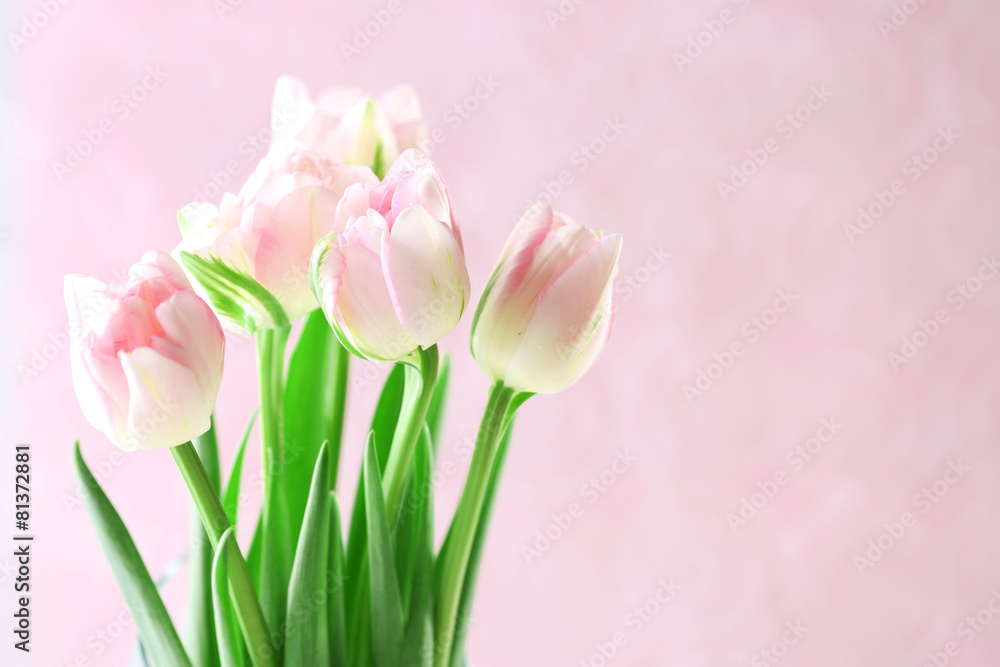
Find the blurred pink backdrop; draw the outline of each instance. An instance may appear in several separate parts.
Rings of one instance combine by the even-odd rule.
[[[83,420],[72,390],[64,335],[63,274],[77,271],[110,280],[150,248],[171,249],[178,240],[175,210],[235,172],[229,189],[238,189],[266,145],[271,88],[279,74],[294,73],[316,90],[354,84],[377,94],[396,82],[413,83],[437,137],[432,154],[451,190],[463,229],[475,293],[480,291],[515,217],[542,194],[581,222],[625,234],[614,335],[597,366],[568,392],[531,399],[522,410],[484,561],[468,650],[475,667],[555,665],[701,667],[730,665],[991,666],[1000,663],[1000,366],[1000,280],[994,280],[1000,248],[1000,6],[993,2],[718,0],[707,2],[289,2],[242,0],[118,3],[107,0],[16,0],[4,4],[4,214],[0,224],[0,268],[3,272],[3,517],[12,521],[13,444],[31,442],[34,453],[33,651],[28,658],[11,650],[12,558],[0,547],[4,665],[124,665],[134,643],[134,628],[75,490],[70,453],[77,436],[157,577],[186,550],[187,495],[168,452],[122,456]],[[488,385],[467,353],[469,315],[444,343],[453,353],[454,383],[442,454],[463,471]],[[252,344],[231,344],[217,412],[226,466],[256,399]],[[385,369],[359,362],[353,366],[351,407],[340,486],[352,499],[362,438]],[[464,474],[440,474],[438,528],[449,520]],[[185,592],[183,569],[163,593],[181,627]],[[259,502],[258,464],[246,472],[249,511]]]

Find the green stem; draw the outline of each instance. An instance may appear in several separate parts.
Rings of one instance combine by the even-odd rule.
[[[384,476],[383,487],[386,498],[386,509],[390,524],[390,529],[395,526],[406,480],[417,442],[424,427],[426,416],[433,394],[438,372],[439,360],[437,345],[433,345],[426,350],[418,349],[421,384],[419,394],[406,389],[398,423],[394,435]]]
[[[329,477],[331,491],[336,489],[348,389],[348,383],[351,354],[331,332],[331,352],[334,358],[333,362],[335,373],[333,378],[331,403],[332,407],[328,446],[330,473]]]
[[[253,663],[257,667],[277,667],[277,663],[262,610],[255,594],[249,571],[242,554],[235,546],[227,553],[231,588],[236,604],[237,614]],[[190,442],[170,449],[192,496],[212,545],[216,548],[222,535],[230,526],[225,510],[195,449]]]
[[[491,389],[480,427],[467,479],[449,536],[449,545],[445,554],[441,578],[437,585],[435,635],[435,667],[448,667],[457,614],[464,580],[497,449],[507,422],[508,410],[515,395],[514,391],[497,382]]]
[[[261,539],[261,600],[268,625],[278,637],[283,637],[288,588],[292,564],[292,539],[289,526],[287,502],[282,484],[285,470],[285,461],[282,432],[283,375],[285,348],[289,333],[289,326],[259,330],[256,335],[259,379],[263,485]]]

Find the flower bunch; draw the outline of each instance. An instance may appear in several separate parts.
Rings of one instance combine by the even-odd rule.
[[[439,355],[438,342],[457,325],[471,300],[471,288],[458,216],[439,170],[419,150],[427,133],[414,92],[397,86],[377,100],[356,90],[334,89],[313,100],[301,82],[284,76],[275,87],[272,147],[238,192],[182,207],[178,216],[182,239],[171,255],[150,252],[132,268],[127,285],[111,287],[83,276],[66,276],[66,301],[71,321],[73,382],[86,419],[123,450],[170,448],[192,497],[196,521],[191,550],[188,628],[182,641],[122,520],[76,450],[76,466],[89,509],[118,582],[135,612],[144,653],[150,664],[163,666],[352,667],[414,665],[461,667],[478,566],[515,413],[532,394],[563,392],[593,366],[611,332],[613,283],[622,237],[600,234],[541,203],[531,208],[512,232],[474,311],[471,353],[491,384],[465,487],[443,546],[434,548],[432,477],[449,385],[449,360]],[[253,337],[257,345],[263,493],[257,529],[244,550],[235,535],[244,457],[257,416],[250,422],[223,485],[213,413],[221,379],[226,328]],[[350,516],[342,516],[336,491],[351,355],[393,365],[374,412]],[[290,356],[288,342],[295,321],[303,320]]]

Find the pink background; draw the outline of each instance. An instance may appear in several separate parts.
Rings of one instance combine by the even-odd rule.
[[[8,526],[14,442],[34,447],[34,652],[4,664],[124,665],[135,634],[117,621],[123,603],[85,513],[75,501],[70,446],[78,436],[156,575],[186,550],[187,493],[166,451],[111,458],[115,449],[84,421],[72,391],[64,344],[63,273],[81,272],[109,279],[151,248],[171,249],[179,239],[174,214],[233,160],[241,182],[260,155],[247,141],[267,129],[271,89],[279,74],[294,73],[316,90],[347,83],[378,93],[399,81],[416,86],[429,124],[447,136],[433,152],[459,212],[477,294],[516,216],[549,185],[557,208],[586,223],[625,234],[614,337],[597,366],[569,392],[531,399],[522,411],[485,559],[469,647],[474,665],[601,665],[600,646],[625,638],[607,664],[685,667],[774,664],[758,652],[772,648],[789,665],[923,666],[952,640],[959,651],[947,664],[991,666],[1000,663],[1000,622],[986,606],[1000,585],[1000,317],[1000,280],[976,283],[982,260],[1000,252],[1000,88],[997,33],[1000,5],[987,1],[905,3],[913,15],[890,33],[879,28],[894,13],[891,0],[583,3],[550,27],[555,2],[451,3],[406,0],[370,44],[347,60],[340,47],[388,4],[203,0],[145,3],[78,0],[62,6],[15,48],[10,41],[42,5],[18,0],[4,4],[4,215],[0,223],[0,263],[4,284],[3,517]],[[442,456],[464,465],[463,443],[475,430],[488,386],[466,351],[470,313],[444,344],[453,351],[455,376]],[[252,344],[231,345],[218,410],[226,466],[255,400]],[[353,495],[360,445],[383,370],[358,362],[340,487]],[[58,177],[54,167],[106,117],[114,128],[75,170]],[[915,517],[880,560],[860,573],[856,559],[907,511]],[[816,434],[824,417],[843,426],[804,466],[785,457]],[[125,118],[114,101],[137,85],[151,66],[166,75]],[[526,550],[573,502],[581,505],[573,524],[534,558]],[[723,201],[717,188],[734,166],[763,152],[768,160]],[[2,555],[2,648],[10,657],[11,559]],[[893,204],[862,235],[844,229],[879,196]],[[932,504],[913,497],[945,477],[951,460],[967,470]],[[439,527],[447,522],[463,476],[442,476]],[[921,329],[932,330],[910,361],[894,368],[888,356]],[[182,571],[164,593],[181,626],[185,592]],[[735,533],[729,522],[745,498],[764,506]],[[701,370],[715,377],[702,396],[684,396]],[[795,295],[786,313],[767,311],[780,289]],[[932,147],[940,127],[958,135],[939,156]],[[620,475],[609,472],[618,451],[637,459]],[[682,589],[663,605],[654,596],[671,579]],[[917,173],[907,161],[926,150],[936,161]],[[602,146],[601,130],[617,119],[626,127]],[[785,624],[798,622],[806,633],[789,647]],[[500,86],[472,101],[482,76]],[[679,66],[689,38],[706,45]],[[969,302],[952,290],[967,282],[979,290]],[[832,95],[802,109],[815,85]],[[603,151],[590,162],[577,150],[590,143]],[[792,131],[780,119],[797,111],[803,121]],[[248,508],[260,497],[248,469]],[[605,471],[603,494],[584,486]],[[463,118],[448,110],[464,102],[475,109]],[[981,610],[979,631],[961,623]],[[725,356],[734,341],[743,344],[740,357]]]

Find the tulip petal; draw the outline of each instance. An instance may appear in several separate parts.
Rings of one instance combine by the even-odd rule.
[[[158,352],[190,369],[195,375],[200,386],[205,387],[205,393],[212,396],[217,394],[221,381],[225,339],[220,323],[208,305],[191,291],[181,291],[156,307],[156,316],[162,327],[166,337],[154,338],[151,345]]]
[[[393,361],[403,358],[418,346],[407,334],[397,317],[383,271],[379,255],[360,244],[347,244],[338,250],[330,249],[328,254],[340,253],[343,259],[343,269],[340,276],[341,282],[336,298],[335,310],[358,350],[369,359],[384,361]],[[336,264],[338,260],[329,257],[324,263]]]
[[[540,294],[532,319],[524,334],[522,343],[506,370],[505,383],[512,388],[528,390],[538,393],[556,393],[570,386],[585,372],[597,357],[610,331],[611,311],[611,285],[621,247],[621,235],[613,235],[604,238],[576,261]]]
[[[70,327],[70,336],[75,340],[81,340],[88,331],[92,329],[96,323],[104,320],[111,308],[112,300],[107,293],[107,285],[99,280],[81,275],[71,274],[64,277],[64,292]]]
[[[253,224],[259,234],[254,262],[256,279],[279,300],[291,320],[314,310],[317,304],[309,288],[308,275],[309,259],[316,241],[332,229],[338,199],[334,193],[322,187],[305,187],[293,191],[283,197],[273,209],[257,207]]]
[[[383,264],[389,283],[393,306],[407,333],[424,348],[435,344],[458,323],[469,297],[470,289],[469,277],[461,249],[449,226],[436,219],[421,206],[412,206],[400,212],[388,237],[384,241]]]
[[[125,434],[128,402],[128,386],[121,364],[116,357],[110,357],[87,350],[72,350],[71,355],[71,366],[74,389],[83,412],[89,423],[102,432],[113,442],[118,443]]]
[[[547,205],[534,208],[525,216],[508,241],[507,254],[499,263],[485,290],[473,322],[472,342],[473,352],[484,372],[497,379],[505,377],[508,366],[522,344],[524,334],[533,316],[541,293],[576,260],[599,242],[598,236],[584,225],[564,226]]]
[[[119,355],[129,386],[129,406],[126,441],[119,445],[127,449],[151,449],[176,446],[186,442],[208,430],[216,396],[207,394],[207,388],[200,386],[193,371],[146,346],[127,353],[123,352]]]

